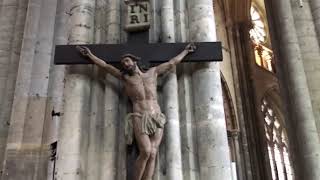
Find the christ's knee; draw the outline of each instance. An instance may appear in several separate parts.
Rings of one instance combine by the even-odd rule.
[[[150,154],[150,159],[155,160],[157,156],[157,151],[158,153],[157,148],[152,148]]]
[[[145,161],[146,161],[150,158],[152,150],[150,149],[152,148],[143,148],[141,149],[140,150],[140,154],[139,154],[142,160]]]

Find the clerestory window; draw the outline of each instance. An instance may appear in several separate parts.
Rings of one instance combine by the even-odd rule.
[[[261,15],[259,13],[256,8],[252,7],[251,8],[251,15],[252,27],[249,33],[252,41],[254,45],[255,55],[256,64],[261,67],[271,72],[275,72],[275,68],[273,58],[274,60],[273,52],[272,50],[265,46],[268,36],[267,35],[266,31],[266,27]]]

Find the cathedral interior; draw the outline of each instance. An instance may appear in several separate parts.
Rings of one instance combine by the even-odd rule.
[[[162,111],[168,117],[157,158],[154,180],[320,180],[320,0],[145,0],[150,2],[150,16],[149,43],[208,42],[220,41],[222,45],[223,61],[206,63],[181,63],[171,72],[164,76],[159,77],[157,90]],[[131,107],[128,98],[122,93],[123,87],[119,81],[96,65],[54,65],[55,45],[80,44],[121,44],[127,42],[128,34],[124,29],[126,16],[126,5],[124,0],[0,0],[0,180],[130,180],[134,160],[137,156],[137,147],[126,145],[124,134],[124,120]]]

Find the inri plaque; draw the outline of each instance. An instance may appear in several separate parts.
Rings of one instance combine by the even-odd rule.
[[[128,12],[126,25],[125,27],[126,31],[132,32],[137,31],[145,30],[149,29],[150,25],[150,2],[148,1],[126,1],[127,5],[127,14]]]

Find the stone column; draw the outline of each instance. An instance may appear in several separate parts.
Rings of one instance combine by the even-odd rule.
[[[117,164],[117,137],[118,139],[117,133],[119,117],[119,81],[114,77],[107,73],[105,81],[104,116],[103,141],[101,159],[102,157],[101,174],[101,179],[105,179],[116,180]],[[106,36],[105,43],[120,43],[120,5],[121,1],[107,0],[106,21]]]
[[[92,89],[91,96],[91,111],[89,121],[90,121],[89,130],[88,154],[87,171],[87,180],[99,180],[101,172],[104,170],[100,168],[101,166],[101,148],[104,141],[102,137],[103,133],[104,119],[104,84],[102,83],[100,69],[96,65],[93,72],[93,78],[91,85]]]
[[[276,22],[281,26],[278,26],[278,33],[280,58],[282,62],[281,64],[285,74],[282,83],[287,87],[288,101],[289,119],[295,129],[297,143],[301,145],[297,146],[299,154],[298,155],[301,173],[299,179],[315,180],[320,178],[320,145],[314,117],[312,107],[307,81],[302,59],[301,51],[294,22],[290,0],[281,0],[283,1],[274,0],[273,4],[277,11]]]
[[[194,141],[196,132],[195,131],[195,121],[193,111],[193,99],[191,71],[192,71],[192,63],[183,63],[177,66],[178,81],[179,111],[180,117],[181,149],[182,156],[183,176],[183,180],[194,180],[198,179],[199,175],[199,169],[197,165],[197,157],[196,159],[197,151],[196,142]],[[175,1],[175,7],[176,37],[176,41],[181,42],[186,42],[188,38],[188,10],[186,6],[186,0]]]
[[[47,101],[50,66],[52,58],[54,31],[56,10],[57,4],[57,0],[42,0],[41,11],[39,22],[38,33],[36,33],[37,39],[35,46],[35,53],[31,73],[31,80],[28,103],[26,113],[27,117],[25,118],[23,138],[23,147],[20,151],[26,154],[23,162],[24,166],[28,166],[29,171],[25,172],[24,177],[32,177],[36,176],[40,179],[46,179],[46,166],[49,159],[48,154],[49,156],[48,146],[44,142],[44,137],[43,133],[45,121],[46,107]]]
[[[46,106],[45,123],[43,133],[43,144],[49,147],[49,145],[57,141],[58,141],[58,137],[59,123],[63,115],[63,95],[64,87],[65,69],[64,65],[55,66],[53,62],[53,58],[52,58],[50,67],[51,67],[49,78],[48,97]],[[60,0],[57,4],[56,14],[55,18],[54,37],[53,46],[58,45],[67,44],[68,41],[67,36],[67,22],[69,15],[65,13],[67,10],[69,0]],[[43,168],[47,169],[41,172],[47,172],[46,179],[48,180],[52,180],[54,176],[55,161],[48,160],[42,164]],[[57,114],[52,117],[52,111],[53,111]],[[48,156],[48,154],[45,154],[44,150],[44,154]]]
[[[183,180],[198,180],[199,174],[199,169],[197,159],[197,144],[195,140],[196,138],[196,127],[193,110],[193,103],[192,80],[191,74],[192,68],[192,64],[182,64],[181,69],[177,68],[182,72],[179,79],[179,89],[178,87],[179,95],[179,106],[181,125],[181,145],[183,172]]]
[[[186,0],[176,0],[178,1],[174,1],[175,12],[174,13],[175,19],[175,23],[176,41],[179,42],[186,42],[188,34],[188,27],[187,29],[188,22],[187,13]]]
[[[7,150],[11,149],[20,149],[23,137],[23,131],[26,114],[27,105],[28,101],[28,94],[30,89],[32,66],[35,54],[35,47],[37,36],[35,36],[38,32],[38,26],[40,17],[40,13],[41,5],[42,4],[41,0],[30,0],[28,6],[28,12],[26,16],[26,26],[24,30],[23,43],[21,49],[20,61],[15,92],[14,94],[15,98],[13,105],[10,122],[11,126],[9,131],[9,135],[7,145]]]
[[[157,0],[150,0],[151,13],[150,16],[151,17],[150,21],[149,38],[149,42],[151,43],[155,43],[159,42],[159,41],[161,34],[161,24],[160,26],[161,20],[161,16],[160,14],[161,10],[161,6],[162,2]]]
[[[12,49],[12,45],[15,33],[14,34],[15,27],[15,23],[18,11],[18,6],[19,2],[16,0],[5,0],[1,2],[0,25],[1,23],[0,30],[0,86],[0,117],[2,117],[0,120],[1,124],[0,125],[0,160],[3,160],[3,155],[6,143],[7,132],[8,130],[8,124],[7,126],[9,120],[4,118],[4,110],[7,110],[5,100],[6,100],[5,96],[6,92],[6,83],[10,66],[11,55]]]
[[[303,5],[302,9],[297,1],[291,0],[295,25],[301,51],[301,56],[302,54],[304,68],[306,75],[310,95],[317,127],[318,127],[319,136],[320,138],[320,88],[319,84],[320,80],[320,50],[319,43],[320,39],[317,38],[317,34],[316,30],[318,25],[320,29],[320,24],[315,24],[320,22],[318,19],[313,20],[311,12],[311,6],[312,4],[308,2],[304,2],[304,7]]]
[[[194,107],[197,131],[198,161],[200,169],[200,180],[210,180],[214,179],[229,180],[231,176],[231,164],[229,155],[229,151],[223,104],[222,90],[219,65],[216,61],[212,63],[201,63],[195,65],[192,78],[194,96]],[[217,41],[214,13],[213,10],[213,4],[212,0],[188,0],[189,16],[190,41],[200,42],[203,41]]]
[[[58,140],[58,135],[59,123],[63,115],[63,103],[64,97],[63,99],[64,84],[65,72],[66,70],[64,65],[55,66],[52,58],[51,65],[51,69],[49,79],[49,83],[48,94],[46,118],[44,133],[45,140],[44,140],[46,144],[50,144]],[[70,2],[69,0],[62,0],[57,3],[56,17],[55,18],[54,45],[63,45],[68,43],[67,23],[69,16],[66,12]],[[52,116],[52,111],[54,111],[58,115]]]
[[[86,179],[86,172],[87,166],[89,122],[90,108],[91,80],[90,76],[92,72],[92,68],[87,66],[80,65],[68,66],[68,73],[66,77],[65,90],[64,92],[65,96],[64,112],[63,119],[60,123],[56,172],[57,176],[57,180],[82,180]],[[93,42],[95,1],[91,0],[72,0],[69,11],[70,15],[69,23],[69,35],[68,39],[70,44],[87,44]]]
[[[176,70],[175,68],[168,73],[164,79],[163,91],[164,107],[164,112],[167,118],[167,122],[166,127],[164,131],[166,143],[166,166],[167,172],[166,176],[168,180],[182,180],[182,168],[181,151],[180,128],[179,111],[178,90]],[[175,43],[175,30],[174,7],[174,0],[163,0],[161,8],[162,41],[168,43]]]
[[[32,148],[34,146],[23,146],[24,136],[25,129],[24,128],[26,122],[30,117],[27,113],[31,80],[32,67],[33,65],[35,54],[37,38],[39,27],[39,22],[41,14],[42,0],[30,0],[28,4],[28,11],[25,18],[26,24],[24,31],[20,57],[19,68],[17,75],[17,80],[15,89],[14,96],[15,97],[13,102],[10,120],[10,127],[8,135],[5,157],[4,167],[2,177],[4,179],[23,179],[28,176],[22,173],[24,168],[25,164],[20,162],[22,157],[27,158],[24,153],[28,152],[28,148]],[[26,166],[31,169],[33,167]]]
[[[0,118],[1,122],[0,131],[1,132],[0,139],[0,162],[3,161],[5,148],[7,141],[11,110],[13,99],[14,90],[15,82],[20,54],[22,39],[26,17],[27,1],[25,0],[20,0],[17,11],[17,16],[15,19],[15,23],[13,17],[10,17],[8,23],[13,23],[15,27],[11,29],[9,28],[9,32],[13,32],[13,38],[11,43],[10,52],[10,56],[8,61],[8,65],[6,69],[4,68],[1,70],[3,75],[6,76],[5,83],[0,85],[3,88],[0,90],[3,94],[0,93],[2,97],[2,102],[0,99]],[[2,30],[11,26],[5,26],[5,22],[2,28]],[[1,56],[5,63],[7,56]],[[1,15],[2,19],[7,16],[2,16]],[[0,168],[2,169],[2,164],[1,162]],[[11,42],[6,40],[8,44]],[[3,12],[11,9],[9,8]],[[11,36],[5,37],[7,38]]]
[[[29,95],[29,100],[27,110],[27,114],[29,117],[25,123],[23,127],[30,131],[24,134],[23,140],[25,144],[35,145],[38,146],[42,144],[42,134],[44,122],[44,118],[46,109],[47,93],[48,89],[49,75],[50,66],[52,58],[54,29],[57,1],[58,0],[42,0],[41,13],[39,21],[40,26],[39,27],[37,35],[37,44],[36,44],[34,60],[31,71],[31,81]]]
[[[90,123],[88,151],[87,174],[87,180],[99,180],[101,173],[104,170],[101,167],[102,160],[101,157],[101,150],[104,140],[103,141],[104,113],[104,78],[103,71],[99,66],[94,65],[93,70],[93,77],[91,85],[92,88],[91,93],[91,104]],[[107,17],[106,16],[107,4],[106,0],[96,0],[95,15],[95,39],[94,44],[100,44],[104,43],[104,36],[106,32],[104,25]]]
[[[19,3],[17,0],[5,0],[1,3],[3,3],[1,7],[0,22],[1,26],[0,27],[0,40],[1,38],[0,45],[0,104],[2,104],[4,96],[8,69],[10,62],[11,49],[12,47],[11,45],[14,37],[14,33],[15,23],[17,15],[17,11]],[[2,106],[0,106],[0,111],[2,111]]]

